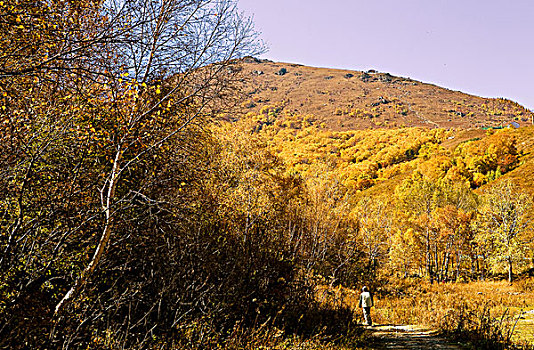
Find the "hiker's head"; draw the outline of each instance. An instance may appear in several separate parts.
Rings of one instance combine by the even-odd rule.
[[[362,288],[362,292],[367,292],[368,290],[367,286],[365,286]]]

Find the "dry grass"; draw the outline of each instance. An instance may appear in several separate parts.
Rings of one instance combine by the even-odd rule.
[[[242,108],[245,113],[251,111],[258,112],[264,105],[281,105],[285,111],[303,115],[312,114],[320,121],[325,123],[330,130],[345,130],[375,128],[398,128],[408,126],[455,128],[465,129],[474,127],[506,125],[516,119],[523,125],[527,125],[532,117],[532,112],[508,100],[482,98],[401,77],[395,77],[385,73],[370,73],[366,79],[364,72],[310,67],[288,63],[266,62],[257,62],[252,59],[244,59],[242,67],[245,79],[243,89]],[[282,75],[276,75],[284,67],[288,73]]]
[[[501,314],[507,309],[516,312],[534,309],[534,291],[521,289],[518,284],[510,286],[507,282],[497,282],[489,281],[485,282],[434,284],[423,283],[407,289],[399,295],[392,297],[387,297],[379,301],[376,310],[377,315],[384,322],[425,324],[429,325],[436,324],[452,309],[460,303],[464,302],[470,305],[492,304],[492,311],[496,314]]]

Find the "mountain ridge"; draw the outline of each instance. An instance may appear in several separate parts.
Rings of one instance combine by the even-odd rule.
[[[498,128],[508,126],[512,123],[516,126],[532,125],[534,118],[534,113],[518,103],[504,98],[487,98],[473,95],[404,77],[399,77],[375,70],[361,71],[312,67],[291,63],[276,62],[249,57],[245,57],[238,62],[243,77],[242,82],[241,110],[244,114],[251,112],[256,114],[273,108],[280,112],[291,114],[310,115],[328,128],[336,131],[375,128],[425,127],[430,128],[462,129],[477,128]]]

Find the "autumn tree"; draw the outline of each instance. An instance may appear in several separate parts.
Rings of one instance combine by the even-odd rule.
[[[482,246],[485,247],[490,259],[490,263],[494,271],[498,271],[502,264],[506,265],[508,276],[508,281],[511,283],[513,279],[513,266],[521,263],[524,257],[525,248],[527,243],[532,240],[530,224],[528,217],[528,211],[532,205],[530,197],[526,194],[521,192],[514,184],[509,181],[502,181],[497,184],[486,191],[484,195],[484,201],[480,211],[479,221],[481,229],[476,238],[478,243]]]
[[[320,276],[326,279],[331,286],[341,283],[349,284],[354,282],[353,275],[355,271],[354,266],[361,258],[361,251],[356,241],[358,226],[350,214],[350,207],[346,190],[337,176],[327,170],[328,166],[324,164],[316,164],[308,174],[306,190],[307,203],[303,213],[304,220],[300,238],[304,267],[307,274]]]
[[[470,255],[472,264],[474,259],[473,254],[475,251],[472,243],[473,235],[473,231],[471,225],[475,212],[456,207],[450,204],[448,204],[436,210],[436,220],[438,224],[439,234],[439,243],[442,254],[441,262],[438,271],[438,280],[444,280],[453,279],[457,281],[460,277],[463,260]],[[454,277],[450,278],[450,270],[455,269]]]
[[[33,313],[42,313],[44,325],[51,315],[50,306],[54,303],[57,318],[70,313],[62,311],[85,290],[103,264],[110,270],[117,268],[106,256],[115,246],[132,242],[130,233],[136,231],[151,232],[161,224],[153,213],[169,213],[162,209],[162,187],[177,188],[195,173],[191,168],[199,165],[189,161],[201,146],[197,140],[202,140],[198,126],[209,111],[229,89],[237,70],[233,59],[260,51],[250,20],[237,13],[235,1],[188,1],[172,0],[156,2],[130,0],[124,1],[20,1],[1,2],[0,113],[1,164],[0,249],[2,337],[6,342],[22,336],[38,343],[39,328],[30,326]],[[44,300],[41,305],[29,305],[27,300]],[[86,323],[92,316],[80,316]]]
[[[105,218],[103,229],[92,259],[71,288],[57,306],[56,311],[60,310],[63,305],[94,271],[106,249],[113,225],[113,212],[117,210],[116,205],[122,201],[117,191],[121,181],[121,175],[137,163],[145,155],[171,141],[178,140],[180,133],[184,131],[227,86],[226,75],[233,70],[229,67],[231,60],[253,50],[252,43],[254,36],[249,22],[236,14],[236,5],[231,1],[165,1],[157,3],[132,0],[105,2],[102,11],[117,31],[112,51],[123,74],[123,82],[118,80],[117,97],[122,98],[124,93],[128,102],[123,109],[116,110],[120,120],[114,131],[111,160],[111,165],[101,192],[102,208]]]
[[[440,162],[424,163],[424,167],[420,167],[412,176],[396,188],[396,195],[398,207],[404,214],[407,221],[415,233],[419,233],[424,244],[426,272],[432,282],[434,279],[443,280],[447,275],[453,251],[458,263],[461,253],[468,241],[469,225],[471,214],[476,208],[476,199],[471,190],[468,182],[461,179],[453,181],[447,177],[447,170],[451,166]]]
[[[422,240],[424,243],[424,251],[426,272],[431,282],[435,280],[435,267],[433,263],[432,255],[434,251],[433,246],[435,241],[436,231],[433,225],[433,218],[434,210],[439,207],[442,197],[442,193],[436,181],[426,178],[420,173],[415,173],[412,177],[396,188],[395,193],[400,210],[405,212],[407,220],[412,223],[417,230],[422,236]]]
[[[366,198],[360,201],[356,209],[358,213],[359,223],[359,234],[361,241],[363,251],[367,258],[368,268],[370,271],[375,270],[387,255],[391,236],[392,226],[392,210],[393,206],[390,200],[384,197],[379,197],[375,198]]]
[[[416,262],[424,260],[424,244],[421,240],[420,236],[416,234],[412,228],[405,229],[401,227],[398,227],[390,240],[391,244],[388,255],[389,261],[389,266],[393,267],[397,277],[407,278],[411,273],[413,271],[420,273],[421,267]]]

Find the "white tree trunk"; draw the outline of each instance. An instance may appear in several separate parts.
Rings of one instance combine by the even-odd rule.
[[[83,286],[93,273],[105,252],[107,244],[109,241],[111,233],[112,219],[112,215],[111,208],[119,175],[119,165],[122,152],[120,146],[116,153],[112,170],[110,176],[108,187],[107,194],[103,203],[103,208],[105,215],[105,225],[101,235],[99,243],[90,262],[77,279],[73,285],[57,305],[56,304],[55,313],[56,315],[75,295]]]

